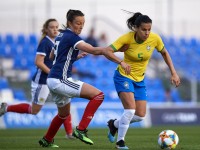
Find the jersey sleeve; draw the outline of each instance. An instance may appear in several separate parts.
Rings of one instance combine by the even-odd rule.
[[[160,36],[158,35],[156,36],[157,42],[157,46],[155,47],[159,53],[160,52],[164,49],[164,44]]]
[[[76,49],[77,44],[81,42],[83,42],[82,38],[75,34],[73,34],[71,40],[70,41],[73,48]]]
[[[46,56],[46,51],[50,48],[48,46],[50,45],[46,44],[48,43],[44,41],[46,40],[42,40],[38,46],[36,54],[38,54]]]
[[[114,42],[110,45],[113,49],[116,53],[124,44],[130,44],[130,39],[131,39],[129,35],[129,33],[125,34],[121,36]]]

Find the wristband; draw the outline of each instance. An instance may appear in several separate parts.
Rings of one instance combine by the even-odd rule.
[[[122,60],[118,63],[120,64],[124,61]]]

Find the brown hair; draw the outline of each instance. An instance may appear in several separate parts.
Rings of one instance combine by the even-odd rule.
[[[54,21],[58,21],[56,19],[52,18],[47,20],[46,20],[44,24],[43,23],[43,27],[41,31],[42,32],[42,36],[39,43],[40,43],[43,38],[47,35],[46,30],[48,27],[50,23],[50,22]]]

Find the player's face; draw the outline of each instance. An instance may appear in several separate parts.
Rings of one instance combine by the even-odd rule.
[[[136,40],[140,42],[143,41],[144,41],[148,38],[151,31],[151,28],[152,24],[150,23],[143,23],[137,28],[136,29]]]
[[[79,35],[81,32],[84,26],[85,20],[84,16],[79,16],[75,17],[75,19],[71,22],[69,24],[70,29],[76,34]]]
[[[58,31],[59,25],[57,21],[51,21],[48,26],[47,29],[47,34],[50,38],[54,38],[58,35]]]

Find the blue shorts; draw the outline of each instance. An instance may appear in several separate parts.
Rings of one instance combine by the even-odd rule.
[[[140,82],[136,82],[128,78],[121,75],[118,70],[116,70],[114,76],[114,82],[116,90],[118,94],[121,92],[133,92],[134,94],[135,101],[136,100],[147,100],[146,86],[145,85],[144,80],[143,80]]]

